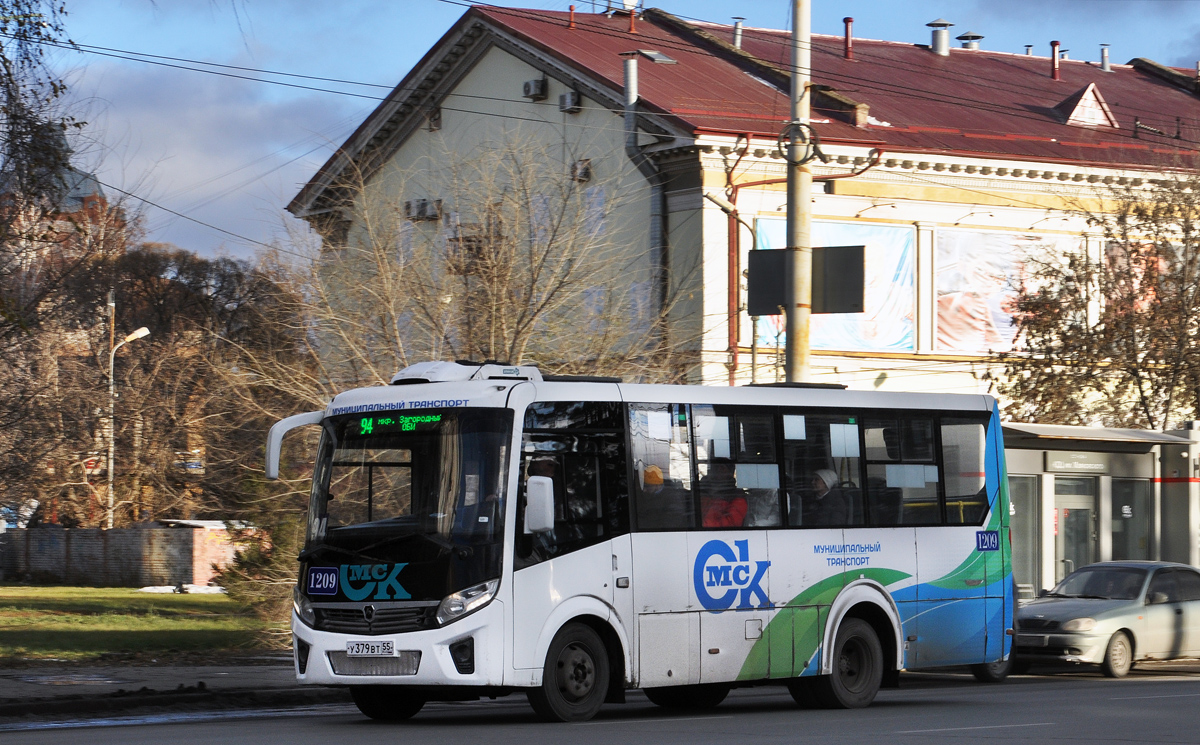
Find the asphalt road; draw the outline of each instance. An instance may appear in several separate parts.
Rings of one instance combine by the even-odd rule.
[[[569,738],[572,745],[610,745],[615,742],[654,744],[810,742],[865,743],[978,743],[982,741],[1057,743],[1132,742],[1141,743],[1200,743],[1200,673],[1159,668],[1115,682],[1091,673],[1020,676],[998,685],[983,685],[964,675],[905,674],[900,689],[882,691],[873,707],[857,711],[800,710],[781,688],[735,690],[722,706],[708,712],[676,714],[660,709],[635,692],[627,705],[606,706],[597,719],[586,723],[550,725],[537,722],[521,695],[480,703],[431,704],[408,723],[388,724],[369,721],[348,706],[323,706],[307,712],[173,713],[99,722],[25,724],[39,729],[2,728],[0,739],[5,745],[61,742],[86,738],[88,745],[115,743],[128,745],[257,743],[291,745],[302,742],[404,743],[486,742],[490,745],[527,745]]]

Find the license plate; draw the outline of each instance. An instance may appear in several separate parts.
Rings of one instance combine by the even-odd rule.
[[[1048,637],[1044,635],[1017,634],[1017,643],[1019,646],[1032,647],[1042,647],[1047,646],[1048,641]]]
[[[348,641],[346,644],[346,652],[348,657],[391,657],[395,655],[394,645],[394,641]]]

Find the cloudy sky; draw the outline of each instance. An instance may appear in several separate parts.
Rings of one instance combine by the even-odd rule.
[[[337,146],[467,8],[460,0],[343,0],[333,3],[310,0],[66,0],[68,34],[86,51],[59,54],[54,62],[71,82],[71,106],[89,124],[78,155],[112,191],[120,189],[214,227],[206,226],[149,205],[145,209],[148,237],[210,255],[253,256],[257,241],[270,242],[286,219],[283,207]],[[1027,43],[1046,56],[1050,39],[1061,40],[1073,59],[1098,59],[1100,43],[1111,44],[1114,63],[1140,56],[1191,68],[1200,58],[1200,0],[966,0],[934,2],[926,0],[814,0],[813,25],[817,33],[840,33],[842,16],[854,15],[856,37],[928,43],[927,22],[942,17],[955,23],[954,33],[969,30],[983,34],[985,49],[1021,52]],[[741,14],[751,26],[787,28],[789,0],[658,0],[648,3],[686,17],[722,22]],[[563,10],[572,2],[582,11],[605,4],[581,0],[497,0],[505,6]],[[179,68],[204,67],[185,60],[345,81],[333,82],[215,67],[215,74]],[[323,90],[282,86],[265,79]]]

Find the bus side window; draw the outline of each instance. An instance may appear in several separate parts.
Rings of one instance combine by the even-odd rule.
[[[943,471],[945,478],[946,515],[948,524],[980,525],[988,512],[989,504],[986,488],[985,470],[986,426],[983,421],[976,419],[943,417],[941,421],[941,432],[943,459]]]
[[[536,402],[528,408],[524,423],[521,489],[518,505],[516,564],[518,568],[590,546],[628,531],[628,496],[623,426],[620,403],[615,402]],[[553,531],[536,535],[524,534],[524,486],[529,476],[547,476],[555,482],[555,521]]]
[[[695,449],[699,479],[696,490],[700,501],[701,523],[703,527],[719,528],[776,526],[782,523],[779,493],[780,479],[776,447],[775,419],[773,409],[706,405],[692,405]]]
[[[635,501],[638,529],[643,530],[682,530],[694,527],[696,515],[695,500],[692,488],[691,449],[687,406],[668,404],[631,404],[629,408],[631,455],[635,468]]]
[[[859,427],[858,418],[851,416],[816,415],[785,411],[783,415],[783,449],[788,525],[795,527],[844,527],[864,524]]]
[[[864,419],[864,439],[867,459],[867,498],[871,524],[875,526],[932,525],[941,524],[941,509],[938,492],[939,471],[934,451],[934,434],[933,419],[928,417],[889,417]]]

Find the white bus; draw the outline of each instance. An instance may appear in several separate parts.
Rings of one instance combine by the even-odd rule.
[[[277,422],[268,436],[267,476],[277,478],[283,433],[307,423],[322,426],[292,622],[297,680],[303,683],[348,686],[359,709],[373,719],[407,719],[430,700],[465,700],[524,691],[537,714],[551,721],[585,720],[637,687],[658,705],[686,708],[716,707],[733,686],[785,685],[799,705],[866,707],[881,686],[898,685],[900,670],[969,664],[980,680],[1003,678],[1010,649],[1013,599],[1003,443],[995,401],[988,396],[863,392],[818,385],[720,387],[625,384],[613,379],[544,376],[533,366],[434,361],[405,368],[387,385],[342,392],[323,410]]]

